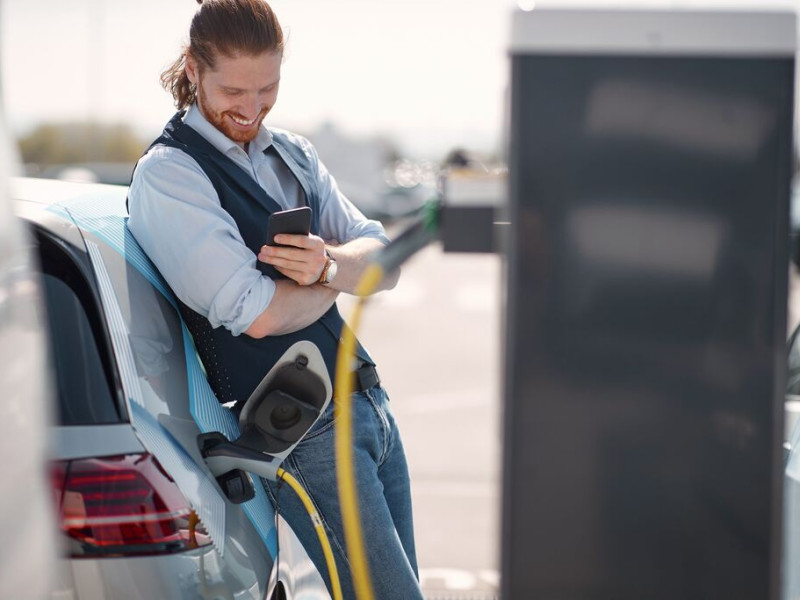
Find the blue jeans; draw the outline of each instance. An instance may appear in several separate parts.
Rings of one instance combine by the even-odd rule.
[[[352,394],[353,453],[363,537],[375,596],[379,600],[414,600],[423,598],[418,581],[418,570],[415,549],[408,468],[399,432],[390,409],[388,396],[381,387],[377,386],[363,392]],[[336,561],[344,598],[353,599],[355,595],[345,543],[336,479],[333,406],[332,401],[330,406],[284,462],[283,468],[296,477],[312,499],[324,524]],[[283,483],[278,494],[278,483],[267,481],[267,490],[274,505],[278,496],[280,513],[292,527],[330,589],[327,568],[318,538],[305,508],[289,486]]]

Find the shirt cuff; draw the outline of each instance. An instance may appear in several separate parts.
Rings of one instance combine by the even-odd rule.
[[[248,277],[234,276],[215,296],[209,309],[208,319],[213,328],[225,326],[235,337],[245,332],[262,312],[266,309],[275,293],[276,287],[273,280],[263,275],[257,270],[251,267],[247,267]]]

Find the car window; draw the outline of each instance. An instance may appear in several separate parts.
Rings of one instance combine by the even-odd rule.
[[[87,241],[96,241],[99,254],[108,273],[113,295],[119,304],[120,316],[126,327],[131,347],[135,370],[139,377],[138,391],[144,407],[153,415],[169,414],[174,417],[192,419],[190,411],[189,376],[187,372],[187,351],[194,361],[194,347],[185,348],[181,320],[177,309],[158,289],[169,292],[155,270],[147,271],[149,266],[139,262],[139,258],[144,256],[128,229],[110,219],[108,223],[108,231],[120,226],[123,243],[124,255],[112,245],[104,242],[87,233]],[[150,273],[150,278],[143,275],[143,271]]]
[[[57,400],[57,423],[61,425],[85,425],[120,422],[121,418],[114,390],[111,361],[104,338],[101,316],[87,279],[68,251],[42,232],[37,232],[36,238],[42,270],[47,325],[50,333],[51,359],[54,372],[55,393]]]

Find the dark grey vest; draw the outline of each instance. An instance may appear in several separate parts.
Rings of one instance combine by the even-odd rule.
[[[182,314],[193,337],[199,354],[207,371],[209,381],[220,402],[245,401],[264,376],[291,345],[300,340],[307,340],[316,344],[320,350],[333,383],[338,345],[344,322],[335,304],[314,324],[294,333],[255,339],[245,334],[234,336],[224,327],[212,328],[207,319],[178,300]],[[270,213],[283,209],[249,175],[182,120],[183,113],[179,112],[169,122],[161,135],[151,146],[164,145],[180,149],[195,159],[213,184],[222,207],[232,216],[246,245],[257,255],[266,238],[266,226]],[[273,131],[273,146],[265,151],[277,152],[297,179],[313,212],[311,233],[319,234],[319,196],[316,183],[312,177],[310,160],[302,149],[282,133]],[[258,262],[258,267],[264,275],[277,279],[285,277],[271,266]],[[374,364],[360,343],[356,352],[361,360]]]

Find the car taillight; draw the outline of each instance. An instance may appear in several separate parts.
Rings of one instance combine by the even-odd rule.
[[[62,529],[70,541],[70,554],[74,557],[90,557],[174,553],[211,544],[205,528],[175,483],[163,470],[154,457],[148,454],[120,456],[64,461],[54,464],[52,478]]]

